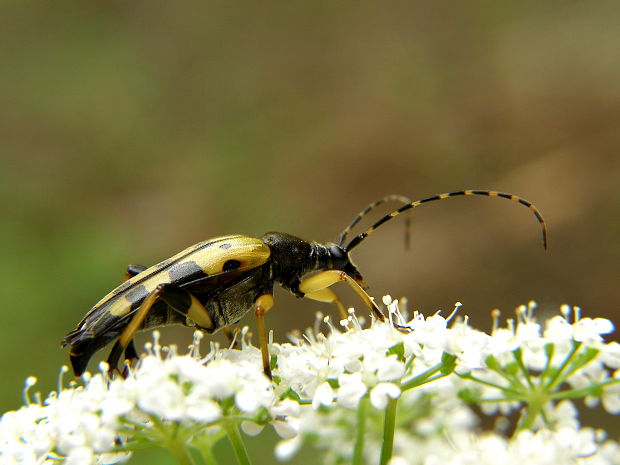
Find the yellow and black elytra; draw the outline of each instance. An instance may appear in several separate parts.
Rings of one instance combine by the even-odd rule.
[[[531,210],[542,227],[543,247],[547,247],[547,231],[545,222],[538,210],[527,200],[511,194],[485,190],[463,190],[433,196],[412,202],[407,197],[391,195],[370,204],[356,216],[340,235],[338,244],[309,242],[288,234],[273,232],[258,238],[241,235],[222,236],[193,245],[170,258],[149,268],[139,265],[129,265],[125,282],[101,299],[82,320],[76,329],[65,336],[62,345],[70,345],[70,357],[74,373],[77,377],[85,371],[89,360],[95,352],[111,342],[115,343],[107,360],[111,371],[116,368],[123,352],[126,360],[138,358],[132,339],[138,330],[173,324],[194,326],[209,333],[213,333],[236,323],[252,309],[256,317],[265,374],[271,376],[264,315],[273,305],[273,290],[275,282],[297,296],[337,305],[342,317],[346,318],[347,314],[335,293],[329,287],[340,281],[348,283],[370,309],[375,318],[383,321],[385,316],[366,292],[366,286],[360,273],[349,257],[349,253],[377,228],[402,213],[428,202],[456,196],[484,196],[501,197],[518,202]],[[351,229],[371,210],[388,201],[404,203],[401,207],[382,217],[369,228],[356,236],[344,247],[344,242]]]

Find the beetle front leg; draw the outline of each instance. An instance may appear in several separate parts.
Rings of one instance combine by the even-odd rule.
[[[348,314],[344,306],[339,299],[335,293],[329,289],[325,288],[314,291],[305,293],[303,297],[318,301],[327,303],[331,303],[337,305],[340,315],[341,319],[345,320],[348,318]]]
[[[270,358],[268,348],[268,343],[264,317],[265,313],[273,307],[274,302],[273,295],[269,294],[264,294],[259,296],[254,303],[254,310],[257,320],[257,328],[259,335],[261,350],[264,371],[265,375],[272,379],[270,364]]]
[[[340,281],[346,281],[359,296],[362,300],[369,308],[375,317],[380,321],[385,321],[385,317],[376,304],[357,282],[343,271],[333,270],[327,270],[318,273],[305,279],[300,283],[299,288],[307,297],[315,300],[326,301],[321,299],[328,296],[322,293],[327,288]],[[316,296],[320,298],[312,297]]]

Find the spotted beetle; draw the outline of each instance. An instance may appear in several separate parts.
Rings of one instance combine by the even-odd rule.
[[[264,370],[267,376],[271,376],[264,315],[273,305],[273,283],[278,283],[294,295],[337,305],[342,317],[347,317],[346,311],[336,295],[329,287],[339,281],[346,281],[360,297],[377,319],[383,321],[384,315],[367,293],[362,276],[350,258],[349,253],[377,228],[402,213],[428,202],[456,196],[483,196],[500,197],[515,201],[529,208],[534,214],[542,229],[543,247],[547,247],[547,230],[545,221],[535,206],[528,201],[512,194],[486,190],[463,190],[436,195],[415,201],[403,196],[391,195],[370,204],[356,216],[340,235],[338,244],[310,242],[285,233],[271,232],[257,238],[241,235],[222,236],[195,244],[170,258],[148,268],[138,265],[129,265],[124,282],[97,302],[74,331],[67,334],[62,342],[63,347],[70,345],[70,359],[76,377],[84,372],[92,355],[111,342],[115,342],[107,360],[111,371],[116,368],[123,352],[126,360],[138,358],[132,338],[138,330],[173,324],[194,326],[210,334],[236,323],[252,309],[256,317]],[[356,236],[345,246],[343,245],[352,228],[371,210],[388,201],[404,203],[401,207],[382,217],[369,228]]]

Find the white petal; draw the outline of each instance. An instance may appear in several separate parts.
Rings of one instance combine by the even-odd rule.
[[[250,436],[255,436],[259,434],[264,428],[264,426],[251,421],[243,421],[241,424],[241,430],[246,434]]]
[[[400,362],[394,354],[384,359],[377,372],[377,378],[381,381],[389,381],[400,380],[403,376],[405,372],[405,367],[404,363]]]
[[[371,403],[376,409],[380,410],[384,410],[387,406],[388,398],[395,399],[399,397],[401,393],[400,388],[396,384],[390,383],[379,383],[371,390],[370,395],[370,399]]]
[[[302,440],[300,436],[298,436],[291,439],[284,440],[279,442],[276,446],[275,451],[275,455],[278,460],[282,461],[286,461],[293,457],[301,447],[302,443]]]
[[[328,382],[324,382],[319,385],[314,394],[312,402],[312,406],[315,410],[322,405],[331,405],[333,401],[334,397],[334,392],[331,386]]]

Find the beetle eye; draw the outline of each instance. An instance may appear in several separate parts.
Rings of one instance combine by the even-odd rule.
[[[333,259],[340,260],[346,259],[347,255],[345,251],[340,247],[336,245],[332,245],[329,249],[330,251],[330,255],[331,255]]]
[[[329,246],[329,252],[334,266],[339,269],[347,264],[349,261],[348,255],[345,250],[340,247],[336,245]]]

